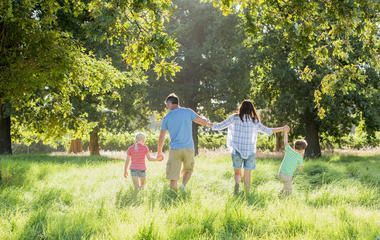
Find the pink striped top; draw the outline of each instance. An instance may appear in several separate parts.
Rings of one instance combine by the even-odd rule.
[[[149,152],[149,148],[143,144],[137,143],[137,151],[135,148],[135,144],[131,145],[128,149],[127,151],[127,155],[131,157],[131,162],[130,169],[133,170],[146,170],[146,166],[145,161],[146,156]]]

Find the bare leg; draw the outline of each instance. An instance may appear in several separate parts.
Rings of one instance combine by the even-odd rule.
[[[235,184],[239,184],[241,180],[241,170],[240,168],[236,168],[235,170],[234,168],[235,176]]]
[[[234,194],[238,194],[239,192],[239,186],[241,179],[241,169],[239,168],[235,168],[234,170],[235,176],[234,174],[235,183],[234,190]]]
[[[146,178],[145,177],[141,177],[140,180],[140,189],[143,190],[145,186]]]
[[[292,192],[292,178],[291,176],[287,176],[281,175],[279,176],[281,181],[282,181],[284,185],[282,191],[281,189],[281,193],[283,196],[287,196],[291,194]]]
[[[176,185],[178,185],[177,182],[179,181],[175,180],[170,180],[170,188],[175,191],[177,191],[178,186]]]
[[[132,179],[134,187],[136,191],[139,190],[139,181],[138,177],[132,176]]]
[[[186,185],[190,179],[192,174],[192,171],[185,171],[184,170],[183,175],[182,183],[185,187]]]
[[[245,189],[246,193],[249,193],[250,192],[251,176],[251,170],[249,170],[245,169],[244,172],[244,181]]]

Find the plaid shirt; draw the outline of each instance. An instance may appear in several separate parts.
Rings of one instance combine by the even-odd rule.
[[[258,132],[261,132],[271,136],[272,132],[272,129],[265,126],[259,121],[246,120],[243,122],[238,115],[233,115],[228,118],[222,122],[213,125],[212,130],[219,131],[228,128],[227,145],[231,152],[238,151],[243,158],[247,158],[251,155],[256,153],[256,144]]]

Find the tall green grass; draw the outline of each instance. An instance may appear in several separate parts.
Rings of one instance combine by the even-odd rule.
[[[55,157],[43,155],[1,157],[0,162],[3,180],[0,186],[0,239],[250,239],[375,239],[380,237],[380,156],[364,157],[335,156],[306,161],[304,172],[296,175],[294,181],[295,193],[289,198],[277,197],[282,185],[274,178],[280,162],[274,159],[258,159],[257,170],[253,172],[252,193],[248,195],[233,196],[233,176],[229,156],[221,153],[209,153],[197,157],[195,171],[186,193],[174,193],[168,189],[164,174],[165,170],[165,163],[148,163],[147,189],[137,194],[133,190],[130,179],[123,179],[123,162],[102,157]]]

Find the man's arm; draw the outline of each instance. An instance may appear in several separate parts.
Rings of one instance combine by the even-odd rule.
[[[194,122],[199,125],[204,126],[209,126],[209,121],[203,118],[198,115],[193,121]]]
[[[160,133],[158,141],[157,154],[157,158],[159,158],[163,157],[163,153],[162,152],[163,148],[166,135],[166,130],[161,130]]]
[[[160,161],[160,159],[153,157],[152,157],[150,153],[147,153],[147,159],[150,161]]]

